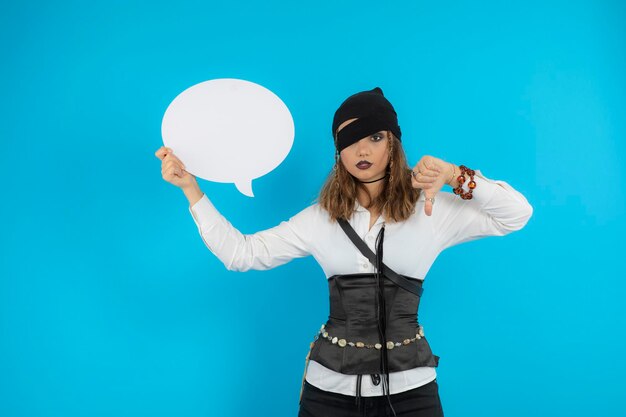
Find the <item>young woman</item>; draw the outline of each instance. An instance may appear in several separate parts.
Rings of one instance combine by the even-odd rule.
[[[268,269],[311,254],[319,262],[329,283],[330,319],[319,329],[307,358],[300,403],[299,417],[354,416],[443,416],[435,369],[440,358],[432,353],[417,315],[423,280],[439,252],[454,245],[487,236],[501,236],[524,227],[533,211],[525,197],[505,182],[488,179],[482,173],[426,155],[412,169],[408,166],[401,142],[401,131],[394,108],[378,87],[349,96],[335,112],[332,128],[336,149],[336,163],[320,193],[319,201],[271,229],[244,236],[219,213],[171,149],[162,147],[155,154],[162,162],[162,179],[182,188],[190,204],[189,210],[207,247],[231,270]],[[445,184],[451,185],[454,192],[439,192]]]

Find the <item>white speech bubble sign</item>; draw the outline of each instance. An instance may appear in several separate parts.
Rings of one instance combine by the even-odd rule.
[[[271,172],[286,158],[292,146],[295,132],[293,119],[287,107],[280,98],[268,89],[258,84],[241,79],[226,78],[205,81],[188,88],[178,95],[167,108],[162,121],[162,134],[164,145],[172,149],[174,153],[185,165],[187,171],[193,175],[210,181],[235,184],[238,190],[246,196],[253,197],[252,180]]]

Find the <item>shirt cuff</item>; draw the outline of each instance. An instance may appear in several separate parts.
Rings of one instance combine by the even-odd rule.
[[[207,226],[214,224],[221,218],[221,215],[208,198],[204,193],[202,198],[193,205],[188,208],[194,220],[198,227],[202,229]]]

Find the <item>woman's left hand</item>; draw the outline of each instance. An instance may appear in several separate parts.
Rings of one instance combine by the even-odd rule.
[[[429,198],[434,198],[435,196],[453,175],[454,165],[432,156],[424,155],[413,169],[412,180],[412,187],[422,189],[426,197],[424,209],[426,215],[432,215],[433,203]]]

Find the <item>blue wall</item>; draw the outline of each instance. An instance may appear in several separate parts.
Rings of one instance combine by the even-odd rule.
[[[536,211],[525,229],[511,235],[466,243],[444,251],[428,275],[420,314],[435,353],[441,356],[438,381],[446,416],[608,416],[622,413],[626,359],[625,269],[620,239],[624,231],[624,140],[626,136],[626,7],[622,1],[406,2],[206,2],[181,1],[162,3],[152,1],[62,2],[4,2],[0,16],[0,177],[2,181],[0,252],[0,416],[295,416],[308,343],[327,315],[327,289],[322,271],[311,258],[297,260],[272,271],[228,272],[203,245],[181,191],[162,180],[155,151],[161,145],[160,122],[167,105],[185,88],[207,79],[229,77],[250,80],[271,89],[291,108],[297,130],[291,154],[274,172],[253,182],[256,198],[245,198],[232,185],[201,182],[202,189],[235,226],[247,233],[271,227],[312,202],[334,161],[330,127],[334,110],[349,94],[380,85],[399,113],[405,147],[412,165],[425,153],[481,170],[488,178],[506,180],[526,196]],[[274,331],[273,322],[278,317],[293,326],[290,334]]]

